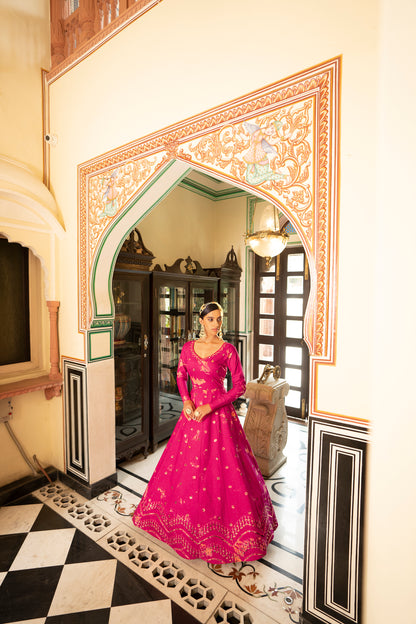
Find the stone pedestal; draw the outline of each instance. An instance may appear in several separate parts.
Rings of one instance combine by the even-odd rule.
[[[286,456],[282,453],[287,441],[288,423],[284,400],[289,390],[289,384],[283,379],[276,380],[272,379],[270,382],[260,383],[253,381],[247,383],[245,397],[250,400],[246,418],[244,424],[244,430],[260,468],[263,477],[270,477],[286,460]]]

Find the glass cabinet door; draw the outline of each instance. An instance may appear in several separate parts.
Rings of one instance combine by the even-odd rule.
[[[169,277],[161,274],[153,274],[153,342],[154,378],[157,382],[153,384],[153,413],[151,437],[153,451],[157,448],[158,443],[170,436],[182,411],[183,405],[177,386],[177,369],[182,348],[185,343],[199,335],[199,309],[202,304],[214,300],[216,296],[216,280],[195,280],[183,277]]]
[[[200,329],[199,314],[200,309],[203,304],[216,300],[217,296],[216,289],[213,284],[206,284],[202,283],[191,283],[191,334],[188,339],[194,339],[198,338]]]
[[[237,313],[237,287],[234,285],[227,282],[221,282],[221,291],[220,295],[221,299],[221,303],[224,312],[223,325],[223,332],[225,339],[231,342],[235,340],[237,329],[236,325]]]
[[[169,425],[173,427],[179,417],[182,410],[182,402],[176,384],[176,375],[181,349],[187,339],[186,326],[186,289],[180,286],[170,285],[159,285],[158,290],[158,303],[159,309],[157,318],[159,325],[157,329],[159,338],[158,353],[158,366],[159,394],[158,398],[159,408],[159,417],[158,429],[166,425],[165,429],[172,429]]]
[[[147,305],[148,297],[144,291],[146,281],[145,277],[137,276],[133,280],[116,273],[113,282],[113,294],[115,305],[114,338],[115,390],[116,448],[117,460],[139,451],[142,446],[147,453],[148,439],[147,399],[148,371],[148,346],[149,342]]]

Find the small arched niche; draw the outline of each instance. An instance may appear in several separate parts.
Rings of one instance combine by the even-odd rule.
[[[56,203],[51,193],[41,181],[26,165],[5,157],[0,156],[0,237],[8,244],[27,250],[29,334],[30,346],[30,356],[28,360],[0,366],[0,374],[3,384],[9,384],[19,380],[47,376],[49,365],[50,331],[48,319],[48,308],[56,296],[57,241],[63,237],[64,229]]]
[[[65,232],[60,214],[54,198],[48,189],[27,166],[4,156],[0,156],[0,232],[11,242],[15,242],[29,248],[34,255],[40,260],[44,274],[45,299],[51,299],[55,298],[56,282],[55,278],[56,256],[56,240],[62,238]]]

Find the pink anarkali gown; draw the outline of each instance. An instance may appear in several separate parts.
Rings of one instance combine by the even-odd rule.
[[[134,524],[169,545],[184,559],[199,558],[211,563],[221,563],[256,560],[263,557],[277,527],[277,521],[267,489],[251,449],[232,404],[245,390],[245,382],[238,354],[234,346],[224,342],[215,353],[205,359],[197,355],[192,341],[183,345],[177,373],[177,385],[183,401],[191,399],[195,406],[209,404],[213,410],[200,422],[190,420],[182,413],[133,517]],[[232,377],[232,389],[227,392],[223,386],[228,367]],[[193,383],[190,397],[187,384],[188,375]]]

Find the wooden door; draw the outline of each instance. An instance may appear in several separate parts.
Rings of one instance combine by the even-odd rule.
[[[183,345],[188,339],[188,329],[189,323],[187,310],[188,306],[188,283],[179,277],[166,276],[162,274],[153,274],[153,374],[152,383],[153,387],[152,446],[154,450],[159,442],[170,436],[180,416],[182,409],[182,402],[176,385],[176,373],[180,355]]]
[[[116,455],[117,461],[128,459],[142,450],[146,455],[149,444],[149,369],[150,365],[149,346],[149,274],[126,270],[116,270],[113,279],[113,294],[115,305],[114,338],[115,392],[116,442]]]
[[[289,416],[306,419],[308,412],[309,377],[309,354],[307,346],[303,339],[304,325],[304,318],[310,287],[308,265],[306,255],[302,247],[291,247],[273,259],[269,268],[266,267],[265,259],[258,256],[255,257],[255,286],[254,343],[254,377],[260,376],[266,364],[280,365],[282,377],[288,381],[290,388],[286,401],[286,409]]]

